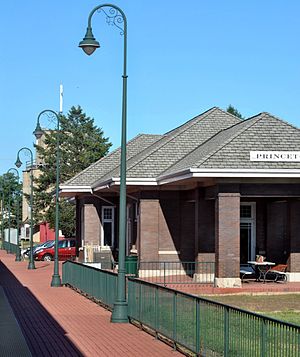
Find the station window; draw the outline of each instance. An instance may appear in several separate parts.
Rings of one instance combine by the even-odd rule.
[[[102,208],[102,235],[101,240],[102,246],[108,246],[112,247],[114,244],[114,207],[104,206]]]

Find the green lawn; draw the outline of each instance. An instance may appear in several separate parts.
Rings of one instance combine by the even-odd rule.
[[[174,338],[178,344],[194,352],[199,345],[201,356],[217,357],[224,356],[225,348],[230,357],[258,357],[262,355],[276,357],[299,357],[298,337],[299,329],[288,328],[275,322],[264,320],[249,314],[233,309],[228,310],[222,306],[205,301],[199,301],[196,309],[196,300],[191,297],[179,294],[175,295],[170,291],[159,289],[156,295],[154,287],[145,285],[140,288],[132,284],[135,288],[130,292],[131,300],[136,301],[130,308],[133,318],[137,317],[144,323],[170,339]],[[271,307],[283,307],[288,308],[300,306],[299,301],[300,295],[289,295],[286,301],[285,296],[240,296],[209,296],[208,300],[213,300],[244,309],[262,313],[262,307],[268,311],[264,315],[273,315],[275,310]],[[138,296],[142,296],[139,302]],[[176,305],[174,302],[176,296]]]
[[[289,294],[279,295],[273,294],[275,295],[241,295],[219,296],[210,296],[209,299],[220,302],[240,308],[251,311],[256,312],[268,316],[281,320],[300,325],[300,294]]]

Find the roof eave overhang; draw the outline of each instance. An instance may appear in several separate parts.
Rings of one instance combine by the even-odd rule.
[[[72,197],[79,193],[92,193],[92,190],[90,186],[78,186],[64,185],[60,185],[60,196]]]
[[[174,173],[158,177],[157,181],[159,185],[162,185],[178,181],[194,178],[255,178],[300,178],[300,169],[206,169],[190,168]]]
[[[155,186],[162,185],[194,178],[300,178],[300,169],[206,169],[190,168],[170,174],[161,176],[157,178],[126,178],[126,186]],[[113,177],[104,181],[99,181],[90,186],[60,186],[60,196],[73,196],[79,193],[91,193],[109,188],[115,186],[120,186],[120,177]]]
[[[157,186],[157,180],[154,178],[126,178],[126,186]],[[98,191],[109,188],[113,186],[120,186],[120,178],[118,177],[113,177],[108,180],[100,182],[98,182],[92,185],[93,192],[94,191]]]

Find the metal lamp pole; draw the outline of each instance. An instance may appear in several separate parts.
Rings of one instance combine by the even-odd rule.
[[[20,227],[19,220],[19,197],[18,195],[17,202],[16,212],[17,230],[17,243],[16,256],[15,261],[21,261],[21,253],[19,243],[20,245],[19,238],[19,225]],[[20,178],[18,170],[15,169],[15,168],[11,168],[6,172],[10,173],[11,172],[15,172],[16,174],[18,184]]]
[[[33,133],[38,140],[44,133],[40,125],[40,118],[43,114],[47,114],[55,117],[57,121],[56,144],[56,184],[55,207],[56,210],[55,215],[55,242],[54,263],[54,272],[52,276],[51,285],[53,287],[61,287],[61,279],[59,273],[58,249],[59,231],[59,175],[60,177],[59,168],[60,159],[59,144],[59,140],[60,120],[59,116],[56,112],[52,110],[46,109],[39,113],[37,120],[37,125]]]
[[[11,253],[11,243],[10,239],[11,227],[11,192],[10,181],[8,187],[9,187],[8,198],[8,242],[7,253]]]
[[[28,266],[28,269],[35,269],[35,266],[33,254],[33,155],[32,151],[28,148],[27,147],[23,147],[18,151],[17,155],[17,159],[15,163],[16,167],[20,168],[22,164],[22,163],[19,156],[20,152],[25,150],[26,151],[30,153],[31,162],[30,179],[30,226],[31,224],[30,233],[30,258]]]
[[[119,219],[119,254],[118,265],[117,297],[114,305],[111,320],[111,322],[125,323],[128,322],[128,307],[126,299],[125,263],[126,228],[126,133],[127,111],[127,56],[127,20],[123,11],[117,6],[110,4],[103,4],[94,8],[90,13],[88,19],[88,25],[85,37],[79,44],[79,47],[81,47],[87,55],[91,55],[100,46],[99,42],[95,40],[92,31],[91,21],[92,17],[96,11],[104,13],[108,24],[113,25],[121,31],[120,34],[124,36],[124,48],[123,71],[123,75],[122,116],[121,146],[120,175],[120,196]]]

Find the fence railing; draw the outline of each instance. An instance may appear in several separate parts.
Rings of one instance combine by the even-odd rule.
[[[284,322],[261,315],[195,296],[138,279],[128,278],[127,283],[128,315],[130,319],[150,329],[158,336],[163,336],[173,342],[174,346],[184,348],[200,356],[213,357],[300,357],[300,326]],[[116,292],[117,274],[74,262],[68,261],[63,263],[62,276],[63,284],[69,284],[77,288],[111,308],[116,298]]]
[[[139,278],[153,283],[166,285],[171,284],[184,284],[203,283],[207,284],[209,283],[213,283],[214,279],[215,269],[215,262],[182,262],[178,261],[164,262],[152,261],[142,262],[144,261],[138,263],[138,276]]]
[[[16,254],[17,250],[17,245],[15,244],[4,241],[3,244],[3,249],[7,251],[8,252],[13,253],[11,254]]]
[[[157,333],[169,338],[176,345],[184,347],[200,356],[249,357],[300,357],[300,326],[287,323],[226,305],[190,295],[174,290],[135,279],[128,278],[128,309],[130,318],[148,327]]]
[[[102,303],[112,309],[114,303],[116,299],[117,283],[117,274],[112,272],[106,271],[101,270],[90,266],[84,265],[80,263],[69,261],[65,261],[62,265],[62,284],[68,284],[79,289],[90,296],[102,302]]]

